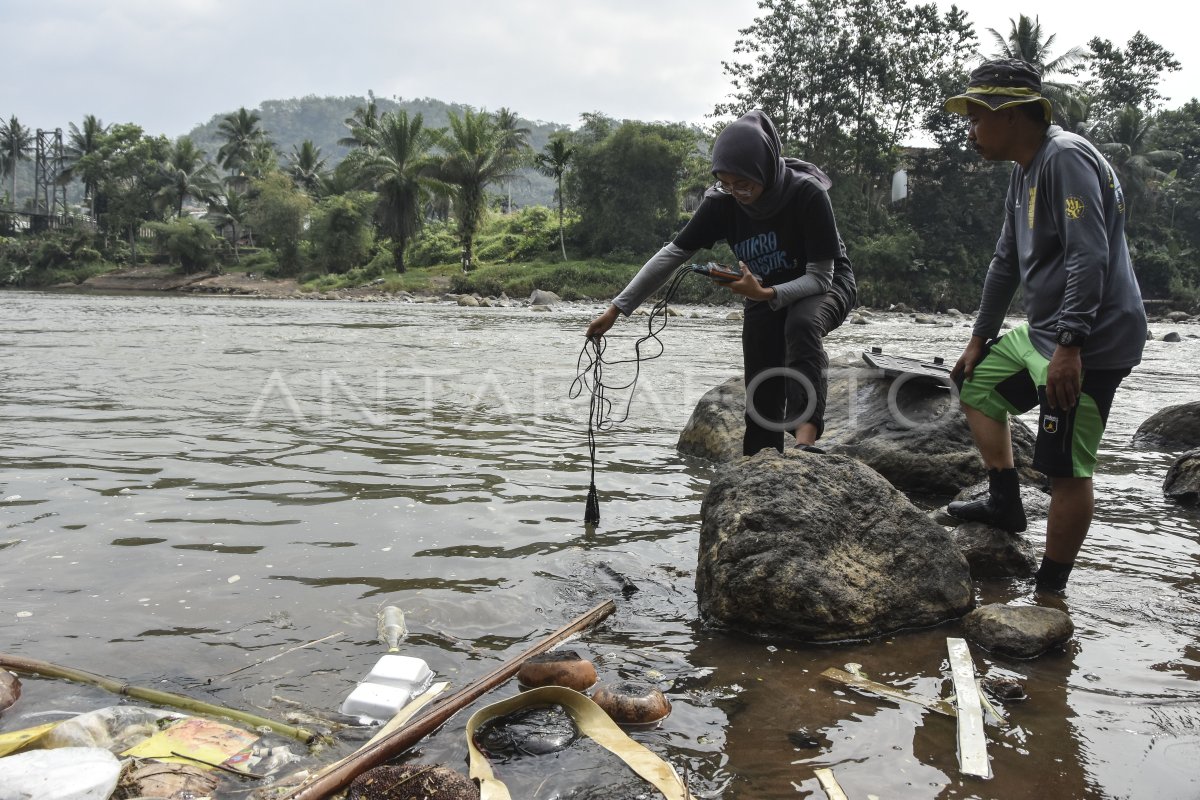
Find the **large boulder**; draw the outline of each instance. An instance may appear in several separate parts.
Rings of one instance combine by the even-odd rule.
[[[745,427],[745,386],[742,377],[733,377],[705,393],[699,401],[678,439],[677,448],[682,453],[720,462],[730,461],[742,455],[742,444]]]
[[[905,628],[928,626],[963,615],[975,605],[968,564],[947,533],[870,467],[850,458],[789,450],[784,455],[769,450],[722,465],[714,478],[703,503],[696,586],[701,613],[707,620],[750,634],[779,635],[811,641],[833,641],[870,637]]]
[[[1165,478],[1163,490],[1166,496],[1181,503],[1192,505],[1200,504],[1200,448],[1183,453],[1169,469]]]
[[[903,491],[931,494],[952,494],[985,478],[986,471],[957,400],[957,393],[943,383],[926,379],[891,378],[868,366],[856,356],[830,368],[825,433],[819,444],[831,453],[849,455],[865,462]],[[678,439],[679,451],[715,461],[727,461],[740,456],[745,414],[745,390],[741,378],[733,378],[704,394]],[[1030,477],[1034,435],[1020,419],[1011,419],[1017,466]]]
[[[1187,449],[1200,447],[1200,400],[1162,408],[1146,419],[1138,428],[1133,437],[1133,444],[1145,447],[1168,449]]]

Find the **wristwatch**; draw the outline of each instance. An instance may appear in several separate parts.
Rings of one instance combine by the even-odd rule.
[[[1086,340],[1087,336],[1067,328],[1057,328],[1056,341],[1058,345],[1066,347],[1082,347]]]

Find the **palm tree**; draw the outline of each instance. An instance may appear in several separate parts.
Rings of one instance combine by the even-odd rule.
[[[0,179],[6,174],[11,178],[10,201],[12,208],[16,209],[16,170],[20,161],[29,160],[34,147],[34,139],[29,129],[21,125],[14,114],[7,123],[0,120]]]
[[[422,207],[424,198],[433,192],[444,188],[436,178],[437,160],[430,153],[437,143],[436,132],[424,128],[423,116],[418,113],[411,118],[403,110],[383,115],[373,138],[374,144],[366,154],[361,167],[366,186],[380,196],[378,212],[381,231],[393,241],[393,258],[398,272],[405,272],[404,253],[408,244],[422,225]]]
[[[206,160],[206,153],[195,146],[190,137],[184,136],[176,142],[164,167],[164,183],[155,194],[155,202],[159,208],[172,208],[177,218],[182,218],[184,201],[189,197],[206,202],[218,194],[219,188],[214,166]]]
[[[266,132],[260,127],[260,115],[241,106],[237,112],[225,116],[218,125],[218,134],[226,140],[217,153],[218,162],[234,176],[239,176],[247,165],[253,160],[255,146],[267,140]]]
[[[527,162],[532,152],[529,144],[530,128],[521,126],[517,113],[503,106],[495,112],[494,119],[501,136],[501,148],[511,152],[516,160],[515,166]],[[511,185],[508,185],[506,212],[512,211]]]
[[[251,179],[261,179],[279,170],[280,166],[280,153],[276,150],[273,142],[264,137],[253,144],[250,150],[250,156],[243,169],[245,177]]]
[[[1088,55],[1086,48],[1079,46],[1072,47],[1058,56],[1051,56],[1051,49],[1057,39],[1057,34],[1046,35],[1038,17],[1030,18],[1021,13],[1016,20],[1010,19],[1011,28],[1006,37],[992,27],[988,29],[998,49],[991,57],[1020,59],[1036,67],[1042,75],[1043,94],[1057,106],[1060,114],[1063,106],[1070,102],[1071,95],[1077,91],[1075,85],[1067,82],[1046,81],[1047,76],[1074,74],[1075,70],[1086,62]]]
[[[1154,200],[1163,183],[1169,176],[1169,171],[1183,160],[1182,153],[1170,150],[1149,150],[1155,131],[1155,121],[1135,106],[1127,106],[1117,113],[1098,134],[1101,141],[1096,145],[1108,159],[1119,178],[1126,195],[1127,219],[1132,220],[1132,201],[1136,199]]]
[[[1085,48],[1077,46],[1056,57],[1051,57],[1050,50],[1058,35],[1053,33],[1043,38],[1044,33],[1038,17],[1030,18],[1022,13],[1016,20],[1010,19],[1011,28],[1007,36],[1001,35],[996,29],[988,28],[998,48],[995,58],[1011,58],[1023,60],[1037,67],[1043,77],[1060,73],[1067,74],[1086,60],[1087,52]]]
[[[60,174],[59,182],[67,183],[76,178],[80,179],[84,189],[84,199],[88,204],[91,217],[95,220],[95,197],[100,179],[98,164],[85,166],[82,162],[86,157],[99,151],[103,138],[107,134],[109,127],[104,125],[95,115],[88,114],[83,119],[82,128],[71,122],[69,126],[68,144],[64,149],[65,167]]]
[[[442,138],[442,145],[446,152],[441,167],[441,178],[453,187],[454,210],[458,221],[462,250],[462,265],[464,273],[473,269],[473,241],[486,209],[486,189],[491,184],[511,178],[519,156],[507,144],[509,134],[499,128],[494,118],[486,112],[474,112],[467,108],[462,117],[452,112],[449,119],[450,129]]]
[[[314,197],[319,195],[323,186],[323,178],[325,170],[326,159],[322,157],[320,148],[315,146],[312,141],[306,139],[299,145],[293,145],[292,152],[289,156],[288,173],[298,187]]]
[[[235,261],[241,262],[238,247],[239,237],[239,226],[246,226],[250,213],[250,208],[248,200],[245,194],[239,192],[236,188],[228,186],[223,195],[212,199],[209,204],[209,214],[219,229],[229,226],[232,234],[231,238]]]
[[[543,151],[535,156],[535,166],[541,174],[554,178],[556,182],[555,194],[558,202],[558,214],[560,238],[560,245],[564,261],[568,260],[565,249],[564,226],[564,206],[563,177],[570,162],[574,155],[574,150],[568,145],[565,135],[557,135],[550,139]]]
[[[351,131],[351,135],[338,140],[339,145],[352,148],[366,147],[370,148],[380,126],[380,116],[377,103],[372,92],[368,92],[368,101],[366,105],[358,107],[351,116],[345,119],[344,123]]]

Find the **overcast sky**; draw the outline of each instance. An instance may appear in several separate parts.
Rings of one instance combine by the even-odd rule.
[[[492,110],[506,106],[525,118],[577,126],[580,113],[599,111],[616,118],[700,123],[731,91],[720,61],[730,58],[739,30],[750,25],[758,11],[756,0],[420,0],[316,2],[312,0],[0,0],[0,117],[14,115],[30,129],[64,127],[90,113],[107,122],[135,122],[151,133],[176,137],[214,116],[269,100],[318,95],[430,98]],[[963,0],[986,53],[994,50],[988,27],[1006,32],[1018,13],[1037,14],[1046,30],[1057,33],[1054,54],[1099,35],[1122,45],[1139,29],[1183,61],[1183,70],[1167,78],[1162,88],[1174,107],[1200,94],[1200,66],[1189,61],[1197,14],[1192,4],[1169,0],[1028,3],[1028,8],[982,0]]]

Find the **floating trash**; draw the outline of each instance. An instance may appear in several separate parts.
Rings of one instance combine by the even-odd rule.
[[[399,766],[385,765],[368,770],[354,779],[349,788],[347,800],[476,800],[481,796],[473,780],[443,765],[405,765]]]
[[[407,637],[408,633],[403,612],[397,606],[386,606],[380,610],[377,616],[377,631],[379,640],[388,646],[388,652],[396,652],[399,648],[399,643]]]
[[[0,712],[12,705],[21,696],[21,682],[16,676],[6,670],[0,669]]]
[[[545,652],[535,655],[523,662],[517,674],[519,684],[524,688],[533,688],[549,685],[563,686],[582,692],[594,685],[597,680],[597,672],[591,661],[583,658],[574,650]]]
[[[601,685],[592,695],[593,701],[598,705],[618,724],[633,726],[654,725],[669,715],[672,706],[660,690],[649,684],[633,681],[626,681],[612,685]]]
[[[491,758],[502,762],[521,755],[543,755],[560,751],[572,745],[580,736],[579,729],[569,713],[562,705],[556,703],[522,709],[506,715],[489,719],[477,730],[474,738],[475,744]]]
[[[340,713],[369,721],[383,722],[390,719],[414,697],[429,687],[433,674],[426,662],[418,658],[395,655],[384,655],[344,701],[340,709]]]

